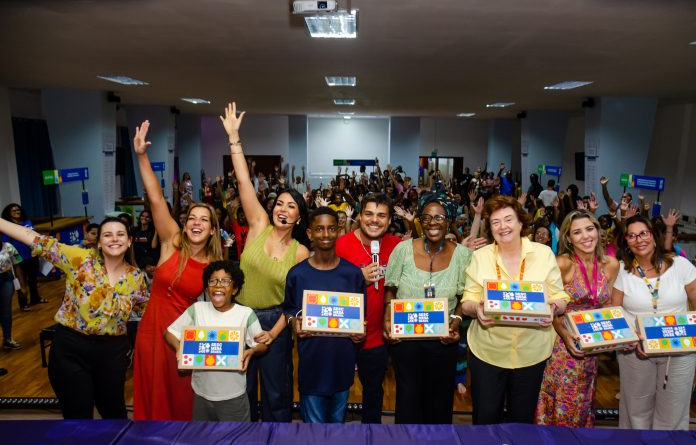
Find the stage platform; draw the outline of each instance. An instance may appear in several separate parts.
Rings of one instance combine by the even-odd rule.
[[[106,420],[84,421],[45,421],[10,421],[0,422],[0,435],[3,443],[15,445],[67,445],[78,444],[101,445],[201,445],[205,444],[284,445],[292,444],[321,445],[409,445],[435,444],[450,445],[466,444],[489,445],[555,445],[608,444],[615,445],[654,444],[683,445],[696,443],[696,431],[641,431],[610,429],[576,429],[516,424],[508,424],[485,426],[459,425],[367,425],[355,424],[327,425],[256,423],[210,422],[142,422]]]

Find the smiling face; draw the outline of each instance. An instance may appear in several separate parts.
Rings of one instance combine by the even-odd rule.
[[[545,244],[549,243],[550,237],[550,233],[548,228],[544,226],[541,226],[535,231],[534,236],[534,241],[538,243]]]
[[[224,270],[220,269],[212,273],[206,287],[206,291],[214,307],[219,311],[224,312],[232,308],[233,304],[233,296],[236,295],[238,288],[231,275]]]
[[[204,206],[196,206],[189,211],[186,222],[184,226],[184,231],[191,245],[198,245],[205,244],[214,232],[212,220],[212,216],[209,209]]]
[[[98,227],[94,227],[84,233],[84,240],[86,245],[93,246],[96,244],[99,235],[99,231]]]
[[[113,221],[105,223],[101,226],[99,236],[98,247],[102,252],[105,257],[117,258],[118,257],[123,257],[130,246],[130,240],[126,226],[120,222]]]
[[[389,207],[385,204],[378,204],[374,202],[367,202],[365,206],[360,213],[360,229],[362,241],[373,240],[380,240],[386,232],[391,221],[389,210]]]
[[[326,214],[321,214],[312,219],[310,226],[307,230],[307,235],[312,242],[315,250],[320,251],[329,251],[334,249],[337,237],[338,237],[338,221],[334,216]]]
[[[599,233],[593,222],[588,218],[579,218],[572,221],[568,236],[569,241],[575,250],[579,253],[583,253],[590,254],[595,252],[599,238]]]
[[[143,210],[145,211],[142,211],[139,217],[139,220],[141,227],[148,227],[151,222],[151,216],[149,211]]]
[[[431,203],[426,205],[421,213],[420,218],[424,234],[427,240],[433,243],[439,243],[444,239],[447,233],[448,220],[446,216],[446,210],[438,203]]]
[[[629,225],[626,230],[625,237],[628,247],[636,257],[651,257],[655,250],[655,242],[651,232],[647,225],[641,222],[636,222]]]
[[[273,225],[281,227],[287,225],[291,227],[299,222],[300,215],[299,206],[289,193],[286,192],[279,195],[272,210]]]
[[[20,222],[21,220],[21,216],[22,214],[21,209],[19,206],[15,206],[10,209],[10,216],[14,222]]]
[[[508,245],[514,243],[519,243],[521,239],[520,236],[523,225],[518,218],[516,213],[512,207],[505,207],[493,212],[489,219],[490,228],[494,239],[498,244]]]

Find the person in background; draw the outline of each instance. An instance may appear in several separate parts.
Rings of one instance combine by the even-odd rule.
[[[566,328],[562,318],[557,318],[552,322],[557,333],[551,358],[547,363],[537,404],[536,417],[536,424],[553,425],[580,428],[592,428],[594,424],[594,413],[592,403],[595,391],[599,360],[596,355],[585,355],[576,345],[577,337]],[[591,212],[583,210],[571,212],[563,222],[560,230],[558,263],[566,292],[571,298],[567,308],[574,311],[590,310],[609,305],[611,290],[619,270],[619,264],[616,259],[605,255],[600,238],[600,224]]]
[[[262,329],[254,312],[249,308],[235,303],[234,299],[244,284],[244,275],[236,265],[229,261],[216,261],[206,267],[203,274],[203,283],[209,301],[200,301],[193,304],[170,325],[165,333],[166,342],[176,351],[178,361],[180,357],[179,347],[183,329],[187,326],[244,327],[244,342],[247,347],[240,358],[242,368],[238,371],[193,370],[191,384],[194,392],[193,411],[193,420],[250,422],[250,411],[249,402],[246,392],[246,380],[245,373],[252,355],[266,352],[267,348],[265,344],[255,342],[254,337],[261,333]]]
[[[185,172],[179,185],[179,205],[181,210],[188,209],[190,204],[194,203],[193,198],[193,183],[189,172]]]
[[[365,282],[362,271],[357,267],[336,255],[335,246],[338,235],[338,219],[335,211],[327,207],[320,207],[311,213],[307,233],[313,243],[314,255],[293,267],[287,274],[285,296],[283,308],[287,324],[293,327],[298,339],[298,387],[300,395],[300,409],[303,421],[307,423],[343,423],[349,391],[354,379],[356,356],[356,344],[365,340],[365,334],[354,334],[349,337],[335,337],[315,336],[310,333],[302,331],[302,308],[304,290],[315,290],[328,292],[361,294],[364,308],[365,300]]]
[[[532,242],[526,236],[529,232],[529,216],[518,201],[511,197],[499,196],[487,201],[484,205],[483,215],[485,232],[491,244],[475,251],[466,272],[466,287],[462,301],[462,309],[465,314],[475,319],[468,329],[468,342],[470,350],[471,391],[474,424],[491,424],[504,422],[533,423],[536,406],[546,361],[552,352],[555,336],[550,321],[541,323],[539,327],[521,327],[493,325],[494,320],[483,313],[484,280],[529,281],[544,282],[547,301],[554,316],[562,315],[569,297],[564,291],[560,272],[554,254],[548,246]],[[507,403],[507,416],[504,410]]]
[[[59,400],[65,419],[92,419],[95,405],[102,419],[127,418],[124,394],[129,345],[126,335],[126,324],[132,312],[143,313],[148,298],[144,275],[132,262],[131,242],[127,225],[117,218],[106,218],[100,225],[97,249],[85,249],[60,243],[54,238],[41,235],[27,227],[0,220],[0,231],[27,245],[66,274],[65,295],[54,320],[59,324],[50,349],[48,374],[51,385]]]
[[[270,347],[268,353],[252,358],[247,373],[247,392],[251,408],[251,420],[256,421],[258,417],[258,382],[260,377],[261,387],[262,421],[288,422],[292,421],[292,339],[283,312],[282,305],[285,298],[286,276],[293,266],[309,257],[306,226],[308,217],[305,200],[298,192],[292,189],[282,190],[274,200],[270,217],[259,202],[252,183],[239,134],[239,130],[245,113],[236,114],[236,104],[232,103],[225,108],[225,115],[219,117],[227,134],[233,167],[237,175],[240,201],[248,222],[249,229],[240,261],[240,266],[246,278],[246,284],[237,298],[237,302],[254,309],[264,331],[255,338],[256,342],[263,343]]]
[[[205,204],[200,203],[189,205],[183,229],[179,227],[171,215],[158,180],[152,169],[147,153],[150,142],[146,140],[150,121],[145,121],[137,128],[133,142],[142,181],[148,195],[154,224],[161,244],[160,257],[151,288],[149,305],[138,327],[134,360],[133,416],[135,420],[190,420],[192,415],[193,394],[190,384],[190,376],[181,375],[177,372],[175,355],[166,344],[163,334],[167,327],[196,300],[203,291],[202,280],[203,270],[209,262],[219,260],[222,256],[218,222],[214,210]]]
[[[611,306],[623,306],[628,321],[635,326],[635,315],[642,313],[684,313],[696,305],[696,269],[689,261],[666,250],[661,232],[654,229],[652,222],[643,216],[637,215],[626,219],[624,236],[617,239],[621,260],[620,271],[613,288],[611,299]],[[640,344],[635,352],[617,353],[620,373],[620,390],[619,427],[627,429],[689,430],[690,402],[696,364],[696,354],[655,357],[646,357]]]
[[[291,168],[292,189],[293,188],[299,193],[303,194],[307,191],[307,187],[305,175],[305,166],[301,166],[302,176],[295,176],[295,168],[294,164]]]
[[[152,219],[151,212],[145,208],[140,214],[138,218],[138,224],[132,228],[133,244],[133,250],[138,267],[144,268],[143,259],[148,257],[156,261],[159,259],[159,250],[158,241],[155,229],[152,223]]]
[[[386,373],[389,356],[387,346],[382,335],[382,325],[384,318],[384,273],[392,252],[401,239],[396,236],[387,234],[392,215],[391,201],[386,195],[369,193],[362,199],[358,219],[359,227],[338,238],[336,245],[336,254],[361,269],[367,285],[366,326],[366,341],[360,345],[357,355],[358,376],[362,386],[362,423],[381,423],[382,408],[384,392],[382,384]],[[373,263],[371,245],[375,241],[379,246],[378,261]]]
[[[554,179],[549,179],[547,183],[547,189],[540,192],[538,197],[543,203],[543,207],[548,207],[553,206],[553,201],[557,198],[558,194],[555,189],[556,183]]]
[[[527,194],[530,198],[537,199],[542,191],[543,188],[539,181],[539,175],[533,172],[530,176],[530,185],[528,189]]]
[[[97,243],[98,239],[98,232],[99,224],[91,223],[84,227],[84,236],[83,240],[78,244],[83,248],[96,248]]]
[[[10,242],[4,242],[0,237],[0,324],[2,328],[3,340],[2,345],[3,349],[9,350],[13,350],[21,348],[20,344],[15,341],[12,336],[12,298],[14,294],[16,277],[21,277],[22,272],[19,265],[23,259],[15,247]],[[25,280],[18,279],[19,283]]]
[[[11,243],[17,250],[22,258],[20,265],[23,275],[29,290],[29,296],[25,291],[21,290],[17,292],[19,305],[22,311],[31,311],[30,306],[49,302],[39,295],[37,279],[39,271],[39,260],[38,256],[33,256],[30,248],[21,241],[12,239],[8,234],[3,234],[2,241]],[[1,215],[2,219],[28,228],[33,230],[33,226],[26,213],[22,207],[16,203],[11,203],[4,208]]]
[[[532,240],[535,242],[546,245],[551,248],[551,233],[548,227],[544,225],[537,225],[534,229],[532,236]]]
[[[459,300],[464,290],[465,270],[471,257],[471,251],[462,245],[445,241],[448,224],[455,217],[457,203],[448,199],[445,191],[436,183],[431,192],[424,193],[419,202],[419,211],[424,237],[405,241],[395,247],[387,267],[385,279],[385,294],[384,337],[392,341],[391,353],[396,381],[395,423],[406,424],[446,424],[452,422],[455,374],[459,337],[459,327],[462,320]],[[393,340],[391,336],[391,319],[390,304],[394,304],[397,299],[410,299],[415,298],[444,298],[448,300],[449,329],[440,338],[423,340],[411,339],[404,341]]]

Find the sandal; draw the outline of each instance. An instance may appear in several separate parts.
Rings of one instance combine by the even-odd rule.
[[[36,303],[32,303],[35,304],[42,304],[49,303],[49,300],[45,299],[46,298],[42,298]]]
[[[27,305],[27,306],[22,307],[21,310],[23,312],[27,312],[31,311],[31,307]]]

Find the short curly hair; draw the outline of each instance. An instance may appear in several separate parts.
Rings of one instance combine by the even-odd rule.
[[[237,292],[233,296],[237,296],[243,287],[244,281],[244,273],[235,262],[227,260],[212,261],[208,266],[206,266],[203,272],[203,288],[207,289],[209,280],[213,273],[222,270],[226,272],[230,276],[237,288]]]
[[[521,235],[522,237],[527,236],[531,233],[531,217],[524,209],[520,203],[514,198],[509,196],[499,195],[489,199],[485,202],[482,214],[484,233],[489,242],[493,243],[495,241],[492,232],[490,225],[490,218],[493,212],[509,207],[513,209],[518,219],[522,224]]]

